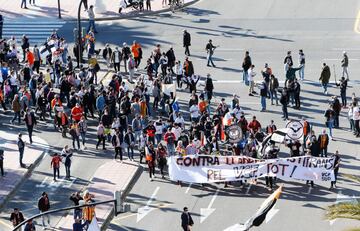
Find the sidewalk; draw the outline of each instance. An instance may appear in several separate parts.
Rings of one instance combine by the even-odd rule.
[[[40,18],[58,19],[58,0],[36,0],[36,5],[30,5],[27,0],[27,9],[20,8],[21,1],[0,0],[0,12],[6,20],[11,20],[15,21],[25,17],[29,20],[37,20]],[[133,16],[143,14],[149,14],[150,12],[145,10],[142,14],[139,10],[135,10],[131,7],[122,10],[121,14],[118,13],[120,4],[120,0],[88,0],[88,6],[94,5],[95,14],[95,18],[103,20]],[[71,0],[60,0],[61,15],[63,20],[72,20],[77,19],[78,12],[78,8],[80,0],[75,1]],[[152,13],[169,9],[169,6],[162,7],[162,0],[152,0],[151,5]],[[87,13],[82,5],[81,18],[84,19],[88,19]],[[193,3],[199,0],[184,0],[185,5]]]
[[[127,161],[123,161],[123,163],[113,160],[111,160],[97,169],[90,183],[87,188],[88,191],[95,196],[95,202],[110,200],[114,199],[114,192],[122,190],[126,194],[130,189],[132,185],[136,180],[138,176],[141,172],[141,167],[135,162]],[[109,204],[104,204],[96,206],[96,216],[99,224],[102,230],[105,230],[108,222],[112,219],[113,215],[113,203]],[[68,230],[68,231],[72,230],[72,226],[74,222],[73,216],[71,212],[58,223],[57,228],[64,231]]]
[[[17,136],[19,135],[3,131],[0,131],[0,149],[4,149],[4,165],[5,177],[0,177],[0,208],[3,206],[16,190],[18,186],[22,183],[31,172],[39,161],[41,160],[44,152],[48,148],[48,144],[40,138],[33,136],[33,143],[31,146],[29,143],[29,139],[26,132],[23,135],[23,139],[26,143],[24,154],[23,161],[27,168],[21,168],[19,164],[19,154],[17,144]]]

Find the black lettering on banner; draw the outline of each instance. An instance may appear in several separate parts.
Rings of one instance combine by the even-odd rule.
[[[195,166],[199,166],[200,162],[200,158],[193,158],[193,164],[191,165]]]
[[[183,161],[183,164],[187,167],[191,165],[192,163],[192,159],[189,157],[185,157]]]
[[[290,166],[286,164],[278,164],[281,168],[281,175],[284,176],[285,175],[285,171],[286,167]]]
[[[330,181],[331,179],[331,174],[328,172],[323,172],[322,171],[321,176],[322,181]]]
[[[179,159],[178,157],[176,161],[177,165],[183,165],[182,161],[183,159],[181,156]]]
[[[215,156],[214,161],[212,164],[215,165],[219,165],[219,159],[220,158],[216,157]]]
[[[297,167],[297,165],[294,165],[292,171],[290,175],[290,177],[291,179]]]

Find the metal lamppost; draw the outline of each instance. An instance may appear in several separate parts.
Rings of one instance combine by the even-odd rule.
[[[80,0],[79,6],[78,9],[78,62],[77,64],[79,68],[80,66],[81,61],[82,63],[82,47],[81,43],[82,45],[81,32],[81,19],[80,21],[81,13],[81,5],[83,4],[83,0]]]
[[[60,0],[58,0],[58,16],[60,20],[61,18],[61,11],[60,4]]]

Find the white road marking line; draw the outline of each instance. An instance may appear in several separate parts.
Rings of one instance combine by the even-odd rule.
[[[214,202],[217,196],[220,189],[218,188],[215,193],[212,197],[212,198],[207,208],[201,208],[200,211],[200,223],[203,223],[205,220],[206,219],[215,211],[215,208],[212,208]]]
[[[185,192],[186,195],[189,191],[192,185],[192,183],[190,183],[187,188]]]
[[[249,187],[247,188],[246,195],[249,195],[249,192],[252,186],[252,184],[249,184]]]
[[[156,196],[160,188],[161,187],[157,186],[147,203],[146,206],[145,206],[138,208],[137,215],[137,223],[142,219],[149,213],[156,208],[150,208],[150,204],[152,203]]]
[[[279,209],[276,209],[274,206],[268,213],[266,216],[266,220],[265,218],[266,223],[270,222],[270,221],[279,211]]]
[[[34,186],[36,187],[42,188],[46,187],[46,183],[49,177],[45,177],[41,183],[42,184],[38,184]]]
[[[325,58],[322,60],[327,61],[341,61],[341,59],[337,58]],[[351,61],[359,61],[360,59],[348,59]]]

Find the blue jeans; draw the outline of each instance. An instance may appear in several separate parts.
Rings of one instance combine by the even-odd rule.
[[[322,86],[324,90],[324,92],[327,92],[327,83],[322,83]]]
[[[249,85],[248,76],[248,72],[244,70],[243,73],[243,81],[247,87]]]
[[[272,90],[274,91],[270,91],[271,103],[272,105],[273,103],[274,98],[276,101],[277,106],[278,104],[278,99],[276,90]]]
[[[266,110],[266,96],[261,96],[261,106],[262,110]]]
[[[96,32],[95,21],[96,20],[89,20],[89,25],[87,31],[88,32],[89,32],[91,28],[92,28],[94,32]]]
[[[212,59],[212,55],[210,52],[207,56],[207,64],[209,67],[211,61],[211,65],[214,66],[216,65],[214,64]]]
[[[326,122],[327,127],[329,130],[329,136],[332,137],[332,132],[334,121],[332,120]]]
[[[19,125],[21,122],[20,110],[19,112],[18,112],[14,112],[14,116],[12,120],[11,119],[12,124],[17,118],[18,120]]]
[[[304,80],[304,73],[305,65],[303,65],[299,71],[299,76],[301,80]]]

